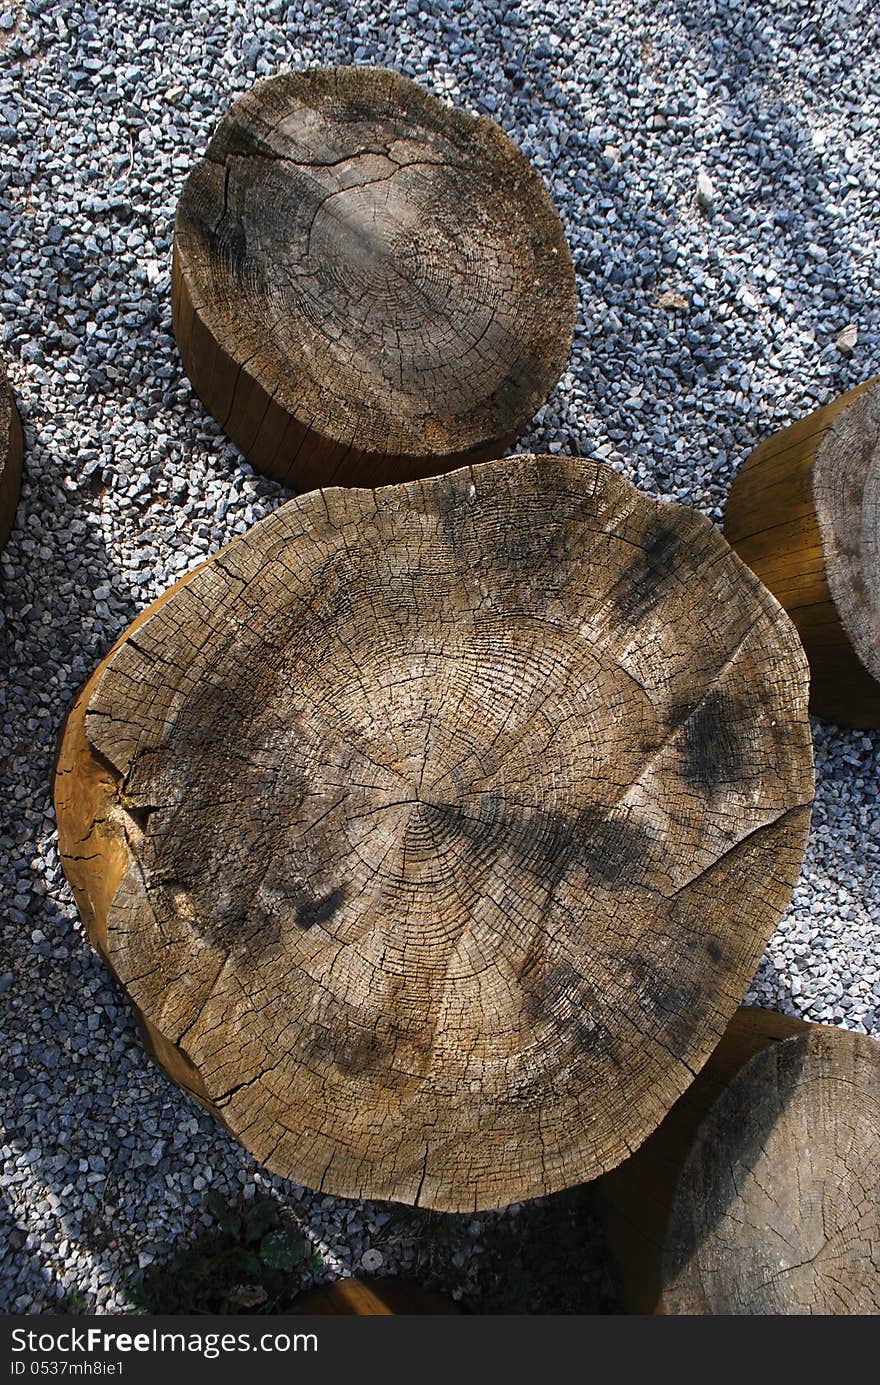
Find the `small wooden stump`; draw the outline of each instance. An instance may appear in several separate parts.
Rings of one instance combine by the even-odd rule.
[[[256,469],[298,490],[321,484],[375,485],[443,471],[467,461],[499,455],[543,402],[565,366],[572,341],[575,305],[573,266],[562,228],[539,175],[494,122],[449,107],[406,78],[382,68],[346,67],[298,71],[262,81],[234,103],[184,186],[176,218],[173,275],[174,327],[184,366],[205,405]]]
[[[243,535],[140,618],[90,680],[69,717],[57,766],[56,805],[64,864],[87,928],[141,1012],[159,1058],[273,1170],[334,1194],[387,1198],[452,1211],[497,1206],[585,1181],[616,1165],[654,1129],[715,1047],[789,898],[802,858],[813,786],[805,662],[791,622],[703,515],[646,498],[607,468],[581,460],[524,457],[389,489],[321,491],[296,499]]]
[[[0,551],[4,547],[11,531],[20,492],[22,468],[23,440],[20,420],[10,388],[4,371],[0,367]]]
[[[751,1060],[710,1111],[684,1164],[672,1209],[663,1262],[665,1312],[679,1314],[880,1314],[880,1045],[863,1035],[817,1029],[768,1048]]]
[[[303,1295],[296,1303],[296,1310],[303,1315],[456,1315],[460,1311],[453,1301],[410,1282],[391,1277],[372,1278],[365,1280],[352,1277],[317,1287]]]
[[[762,443],[751,456],[731,487],[725,515],[725,536],[792,616],[802,640],[811,665],[811,709],[819,716],[853,727],[880,727],[880,377],[876,377]]]

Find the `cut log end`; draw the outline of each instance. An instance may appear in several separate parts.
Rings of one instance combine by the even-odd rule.
[[[523,155],[493,122],[448,107],[411,81],[383,68],[310,69],[265,80],[235,102],[182,190],[175,227],[173,302],[175,330],[184,365],[203,402],[257,469],[300,489],[322,484],[372,485],[429,474],[499,454],[543,402],[564,367],[572,344],[575,302],[573,266],[562,228],[542,182]]]
[[[0,367],[0,551],[5,546],[13,524],[21,486],[23,443],[21,424],[15,403],[4,371]]]
[[[818,1029],[770,1047],[751,1060],[716,1103],[705,1120],[683,1168],[673,1206],[663,1264],[663,1310],[676,1314],[877,1314],[880,1310],[880,1177],[876,1155],[880,1133],[880,1045],[865,1036]]]
[[[499,1205],[587,1180],[614,1166],[656,1126],[713,1049],[787,902],[801,862],[813,785],[804,660],[791,623],[702,515],[647,499],[605,467],[574,460],[524,457],[379,491],[327,490],[296,499],[241,537],[145,615],[93,677],[70,717],[59,760],[56,802],[65,868],[93,937],[145,1018],[170,1046],[159,1056],[271,1169],[328,1192],[389,1198],[454,1211]]]
[[[811,709],[819,715],[845,725],[868,728],[880,726],[880,380],[871,380],[761,444],[732,484],[725,515],[725,533],[731,544],[786,608],[797,626],[812,667]]]

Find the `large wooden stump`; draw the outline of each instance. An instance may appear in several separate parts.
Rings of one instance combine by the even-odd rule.
[[[880,1045],[863,1035],[817,1030],[772,1046],[752,1059],[710,1111],[684,1164],[672,1208],[663,1261],[665,1312],[679,1314],[880,1314]]]
[[[56,803],[65,868],[87,927],[143,1016],[159,1058],[272,1169],[334,1194],[378,1196],[452,1211],[495,1206],[589,1179],[617,1164],[653,1130],[715,1047],[789,898],[802,858],[813,785],[805,661],[791,622],[703,515],[644,497],[609,469],[583,460],[523,457],[377,491],[335,489],[299,497],[243,535],[140,618],[87,684],[68,720],[58,763]]]
[[[370,485],[443,471],[466,461],[498,456],[542,403],[565,366],[572,340],[575,304],[573,265],[558,217],[537,172],[494,122],[450,108],[407,79],[385,69],[355,67],[299,71],[262,81],[234,103],[182,190],[175,227],[173,286],[174,329],[186,370],[205,405],[255,467],[284,484],[301,489],[327,483]]]
[[[725,536],[784,606],[796,624],[811,665],[811,710],[821,717],[855,727],[880,727],[880,377],[869,381],[762,443],[748,460],[731,487],[725,515]]]
[[[21,424],[14,400],[4,371],[0,366],[0,550],[4,547],[11,531],[20,492],[22,467],[23,443]]]

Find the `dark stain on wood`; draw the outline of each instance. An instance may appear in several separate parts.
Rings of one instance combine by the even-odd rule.
[[[632,978],[634,996],[642,1012],[649,1017],[653,1029],[665,1036],[665,1040],[679,1052],[685,1047],[696,1016],[702,1012],[700,984],[686,979],[681,956],[669,959],[635,953],[627,964]]]
[[[568,962],[562,962],[547,970],[539,987],[530,988],[527,1004],[529,1011],[535,1019],[545,1017],[554,1022],[561,1035],[567,1036],[577,1050],[588,1056],[605,1051],[611,1039],[610,1032],[605,1024],[593,1017],[604,1007],[591,984]]]
[[[748,762],[747,749],[744,743],[742,731],[743,709],[737,700],[718,688],[712,688],[684,724],[683,767],[684,778],[704,792],[710,793],[743,777]]]
[[[317,900],[303,900],[296,905],[295,920],[298,927],[307,930],[315,925],[329,922],[334,916],[346,898],[346,891],[344,887],[338,887]]]
[[[602,810],[589,804],[573,813],[549,812],[536,808],[518,809],[491,793],[480,796],[478,814],[462,812],[456,805],[423,804],[425,816],[438,822],[447,834],[464,836],[476,859],[484,863],[492,856],[503,852],[512,857],[518,867],[538,878],[551,892],[572,870],[580,868],[606,884],[633,878],[651,843],[651,834],[643,824],[606,816]]]
[[[665,595],[668,580],[683,569],[684,543],[680,530],[676,525],[656,516],[646,528],[642,545],[622,574],[614,599],[616,608],[621,618],[631,623],[636,623],[643,619]]]

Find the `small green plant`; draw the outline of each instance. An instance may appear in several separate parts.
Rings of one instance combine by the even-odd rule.
[[[205,1197],[204,1206],[217,1224],[163,1264],[150,1266],[141,1282],[128,1290],[134,1309],[152,1314],[245,1313],[265,1314],[289,1311],[308,1270],[320,1267],[322,1261],[288,1213],[271,1197],[231,1203],[213,1191]]]

